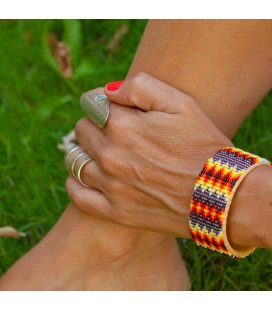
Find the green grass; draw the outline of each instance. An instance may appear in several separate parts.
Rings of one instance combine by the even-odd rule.
[[[98,86],[103,86],[110,81],[119,80],[124,78],[132,60],[146,23],[146,20],[85,20],[77,21],[24,20],[20,21],[0,21],[0,155],[0,226],[11,225],[28,234],[26,238],[14,239],[0,238],[0,275],[22,255],[37,243],[50,229],[62,213],[69,200],[64,187],[67,172],[63,163],[63,154],[56,147],[63,135],[67,134],[84,114],[79,106],[79,97],[85,91]],[[259,249],[248,258],[237,261],[203,249],[199,248],[191,240],[184,243],[180,240],[180,248],[189,269],[193,290],[270,290],[272,286],[272,258],[271,251]],[[272,160],[272,125],[270,119],[272,112],[272,97],[270,93],[258,108],[251,114],[234,139],[237,146]],[[59,39],[63,39],[71,45],[74,72],[72,80],[67,80],[62,77],[49,52],[46,38],[49,32],[54,32]],[[121,41],[116,51],[109,51],[106,46],[122,23],[128,24],[129,32]]]
[[[65,181],[68,175],[63,162],[64,154],[57,149],[57,144],[61,142],[61,137],[71,131],[77,121],[84,116],[79,104],[80,95],[87,90],[100,86],[104,86],[107,82],[124,78],[132,60],[147,21],[123,21],[119,20],[75,21],[66,22],[58,21],[0,21],[0,39],[1,43],[0,56],[0,154],[1,161],[0,170],[0,226],[10,225],[28,233],[27,238],[15,239],[0,238],[0,275],[4,272],[10,265],[33,246],[46,234],[62,213],[69,200],[64,187]],[[52,31],[58,35],[59,39],[70,38],[74,35],[80,38],[80,42],[70,42],[74,47],[72,57],[76,60],[73,64],[74,70],[74,78],[68,81],[63,78],[52,61],[52,56],[48,55],[47,34]],[[124,22],[129,28],[129,33],[120,43],[119,50],[114,53],[107,50],[106,44]],[[70,33],[76,27],[77,33]]]

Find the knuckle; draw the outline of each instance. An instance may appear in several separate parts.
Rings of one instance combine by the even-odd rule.
[[[114,153],[111,149],[107,148],[102,152],[101,153],[99,157],[99,161],[100,165],[103,170],[104,171],[109,174],[112,175],[115,169],[116,163]]]
[[[116,127],[117,126],[118,126],[119,121],[119,117],[118,112],[117,114],[114,108],[114,104],[112,104],[110,110],[110,114],[106,124],[108,131],[111,132],[115,131]]]
[[[148,74],[141,72],[137,74],[131,79],[131,85],[130,85],[132,90],[136,90],[136,92],[150,81],[150,76]]]
[[[178,94],[177,99],[180,103],[179,108],[183,115],[184,115],[188,117],[192,117],[194,113],[196,113],[198,109],[198,105],[197,105],[195,100],[191,97],[187,95],[183,94]]]
[[[116,143],[104,147],[103,152],[101,152],[99,157],[98,160],[98,164],[100,168],[105,174],[109,176],[118,178],[120,180],[121,177],[124,177],[125,174],[129,172],[130,163],[127,161],[127,157],[130,153],[131,147],[133,144],[133,140],[128,143],[124,142],[125,143],[119,143],[117,140]],[[135,143],[137,142],[137,139],[134,139]]]
[[[133,77],[131,81],[132,85],[133,86],[137,88],[143,84],[149,79],[149,75],[143,72],[140,72],[138,73]]]
[[[109,117],[107,125],[109,138],[113,141],[116,146],[124,145],[128,141],[130,136],[133,135],[135,124],[135,122],[133,114],[126,111],[126,109],[122,109],[122,111],[118,110],[115,114],[114,111],[110,117]]]
[[[148,74],[141,72],[139,73],[137,73],[130,81],[127,94],[127,101],[137,102],[139,94],[139,91],[145,88],[146,85],[150,82],[150,78],[151,78]]]

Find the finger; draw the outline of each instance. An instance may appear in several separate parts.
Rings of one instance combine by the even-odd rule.
[[[77,123],[75,127],[75,133],[77,140],[83,149],[86,150],[89,155],[97,162],[98,162],[99,153],[102,151],[105,143],[105,135],[103,131],[92,122],[89,118],[85,117],[85,118],[80,119]]]
[[[103,131],[105,131],[105,126],[107,125],[109,117],[110,118],[112,118],[113,109],[112,106],[114,103],[108,99],[105,95],[98,94],[93,92],[88,92],[86,93],[85,93],[81,96],[80,101],[81,107],[91,121],[95,124]],[[126,107],[118,105],[121,109],[130,109],[132,108],[126,106]]]
[[[98,88],[89,91],[82,94],[80,98],[80,104],[83,111],[84,111],[91,121],[95,123],[99,128],[103,128],[105,125],[107,121],[109,114],[109,107],[110,101],[106,96],[104,93],[104,89],[102,88]]]
[[[181,105],[176,103],[194,102],[192,98],[184,93],[172,87],[165,83],[154,78],[149,75],[144,73],[139,73],[135,77],[125,80],[117,90],[111,91],[110,84],[106,85],[104,90],[107,97],[111,100],[119,104],[137,107],[144,111],[157,111],[164,112],[172,114],[180,113],[181,109]]]
[[[65,157],[65,163],[66,167],[69,172],[69,173],[73,174],[74,168],[75,163],[76,163],[79,158],[87,154],[84,150],[80,145],[74,145],[71,149],[66,152]]]
[[[85,154],[85,156],[82,156],[77,159],[74,165],[73,174],[74,177],[79,180],[80,183],[87,187],[91,187],[99,190],[103,192],[103,185],[102,187],[103,180],[103,176],[95,161],[91,159],[90,158],[89,156]]]
[[[95,188],[101,191],[103,190],[101,185],[103,177],[96,163],[89,155],[80,145],[76,145],[70,152],[68,151],[65,156],[65,163],[66,167],[70,174],[71,174],[83,184],[83,185]]]
[[[109,114],[109,110],[110,100],[103,93],[103,95],[92,92],[83,93],[80,99],[80,104],[82,109],[86,114],[98,127],[103,128],[105,125],[107,121]]]
[[[110,203],[103,193],[93,188],[87,188],[80,184],[74,177],[70,175],[66,182],[66,189],[69,196],[76,207],[83,211],[101,218],[107,219],[111,220],[113,215],[113,209]]]
[[[111,133],[115,134],[119,127],[124,131],[127,125],[129,127],[134,126],[139,114],[143,113],[141,110],[126,106],[122,106],[111,101],[110,107],[110,111],[108,119],[106,124],[103,128],[99,128],[94,122],[88,122],[89,118],[85,118],[80,120],[76,125],[75,132],[77,138],[82,147],[86,149],[91,156],[94,150],[91,150],[92,146],[96,146],[99,148],[106,145],[109,146],[110,140],[106,138],[109,137],[106,135]],[[100,134],[101,131],[104,135]]]
[[[85,93],[88,93],[92,92],[98,94],[106,94],[104,92],[104,88],[102,87],[98,87],[100,88],[91,89],[93,90],[89,90]]]

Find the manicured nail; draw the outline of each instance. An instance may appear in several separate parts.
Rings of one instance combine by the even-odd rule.
[[[110,100],[105,95],[92,93],[93,92],[89,92],[83,94],[80,99],[80,104],[83,110],[86,114],[94,123],[100,127],[104,127],[107,121],[109,114],[109,108]]]
[[[111,82],[106,85],[107,90],[112,91],[118,90],[121,85],[122,85],[123,81],[114,81],[116,82]]]

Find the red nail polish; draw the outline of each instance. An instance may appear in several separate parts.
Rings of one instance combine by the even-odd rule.
[[[118,90],[121,85],[122,85],[123,81],[114,81],[116,82],[111,82],[106,85],[107,90],[112,91]]]

